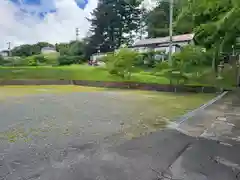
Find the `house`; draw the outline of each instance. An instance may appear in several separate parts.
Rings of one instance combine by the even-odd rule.
[[[56,49],[53,47],[44,47],[41,49],[41,53],[44,54],[57,53]]]
[[[2,50],[4,51],[0,51],[0,55],[3,57],[8,57],[10,55],[10,51],[8,50]]]
[[[131,48],[140,52],[146,52],[151,50],[156,51],[163,51],[164,53],[168,53],[169,51],[170,37],[168,36],[169,37],[156,38],[152,38],[140,40],[134,43]],[[193,40],[194,34],[185,34],[181,35],[173,36],[172,45],[172,53],[180,51],[182,47],[193,43]]]
[[[100,60],[108,54],[105,53],[97,53],[93,54],[90,58],[91,61],[96,61]]]

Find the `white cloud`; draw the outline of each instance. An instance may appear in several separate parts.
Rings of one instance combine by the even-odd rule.
[[[4,0],[0,0],[0,11],[3,16],[0,16],[0,49],[7,49],[7,42],[11,42],[13,46],[25,43],[35,43],[41,41],[46,41],[51,43],[62,42],[66,42],[75,39],[75,28],[78,27],[80,31],[80,37],[84,37],[89,30],[90,24],[86,19],[86,17],[90,17],[90,13],[97,5],[97,0],[89,0],[89,2],[86,6],[84,10],[78,8],[74,0],[54,0],[56,5],[57,11],[56,13],[48,14],[42,21],[35,17],[28,15],[16,17],[16,13],[20,12],[18,8],[8,1]]]

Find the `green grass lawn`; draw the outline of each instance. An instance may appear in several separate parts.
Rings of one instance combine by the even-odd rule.
[[[70,66],[58,66],[54,67],[50,66],[26,67],[0,67],[0,80],[21,79],[51,79],[58,80],[56,79],[75,80],[79,80],[102,81],[113,81],[120,82],[127,81],[147,83],[168,84],[171,82],[161,71],[158,75],[154,75],[152,72],[146,71],[140,71],[133,73],[130,80],[123,79],[117,76],[109,74],[106,68],[100,67],[94,67],[86,65],[72,65]],[[213,72],[212,73],[211,67],[204,67],[204,75],[197,77],[191,76],[195,73],[188,72],[189,80],[186,84],[193,85],[214,86],[218,87],[231,88],[236,87],[236,70],[234,69],[225,68],[223,75],[224,78],[222,80],[218,80]]]
[[[0,67],[0,79],[4,80],[9,79],[55,79],[76,80],[81,80],[104,81],[127,81],[117,76],[111,75],[110,75],[106,69],[101,67],[93,67],[86,65],[75,65],[71,66],[64,66],[52,67],[48,66],[30,67]],[[158,77],[150,74],[134,73],[133,74],[131,78],[131,81],[138,82],[155,83],[164,84],[168,84],[169,82],[168,78],[162,77]]]

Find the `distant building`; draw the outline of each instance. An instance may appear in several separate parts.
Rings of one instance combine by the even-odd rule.
[[[2,50],[4,51],[0,51],[0,55],[4,57],[8,57],[10,54],[9,50]]]
[[[93,54],[90,58],[91,61],[98,61],[105,57],[107,54],[105,53],[97,53]]]
[[[53,47],[44,47],[41,49],[41,53],[44,54],[57,53],[56,49]]]
[[[153,50],[154,51],[162,51],[166,53],[170,52],[169,51],[169,47],[170,41],[169,35],[168,37],[158,38],[152,38],[140,40],[134,43],[131,48],[140,52],[145,52]],[[172,47],[172,53],[177,52],[181,50],[181,48],[185,46],[193,43],[193,40],[194,34],[185,34],[181,35],[173,36]]]

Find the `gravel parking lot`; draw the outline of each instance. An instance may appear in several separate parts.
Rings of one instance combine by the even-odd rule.
[[[9,96],[1,99],[0,108],[0,139],[1,143],[0,148],[0,179],[15,179],[19,178],[26,179],[36,179],[40,177],[45,168],[50,167],[58,168],[64,166],[69,166],[81,157],[81,152],[95,153],[101,149],[114,144],[118,144],[132,138],[149,133],[165,126],[171,118],[181,114],[199,105],[213,96],[211,95],[189,95],[188,103],[184,103],[185,95],[177,95],[166,93],[162,93],[131,91],[124,91],[95,89],[91,91],[89,89],[79,90],[74,89],[73,92],[65,89],[65,91],[53,90],[59,87],[37,87],[34,94],[27,91],[28,95],[17,91],[25,91],[22,89],[4,89],[6,94],[13,90],[14,97]],[[2,90],[0,94],[5,94]],[[73,87],[69,86],[70,90]]]

